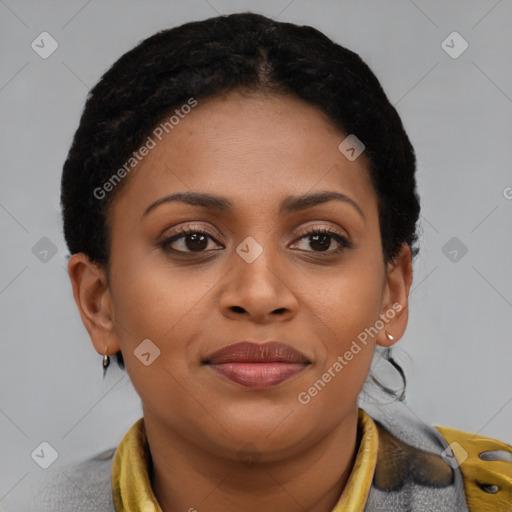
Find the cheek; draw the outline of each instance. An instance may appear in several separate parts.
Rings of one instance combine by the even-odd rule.
[[[206,276],[198,276],[194,274],[181,272],[176,268],[153,261],[147,258],[135,258],[133,262],[125,260],[112,269],[112,282],[116,316],[116,334],[118,338],[128,374],[132,383],[146,406],[153,409],[167,405],[169,410],[183,410],[191,406],[181,386],[191,386],[187,355],[198,326],[203,324],[204,320],[201,316],[201,298],[206,295],[215,282]]]
[[[320,378],[327,372],[325,379],[334,384],[329,384],[330,392],[326,393],[325,399],[331,394],[334,400],[340,400],[340,396],[349,390],[352,397],[358,393],[364,383],[370,367],[375,347],[375,325],[378,320],[382,305],[382,288],[384,276],[383,266],[375,264],[348,265],[336,278],[329,281],[322,299],[317,298],[316,321],[325,356],[320,359],[315,377]],[[316,301],[314,297],[309,299]]]
[[[150,255],[143,258],[137,258],[132,262],[125,260],[112,270],[113,294],[115,298],[116,328],[122,350],[132,352],[144,339],[150,339],[164,352],[174,354],[185,350],[186,333],[192,320],[196,323],[202,319],[197,317],[201,312],[201,301],[215,283],[213,276],[184,271],[161,262],[155,262]]]
[[[367,328],[374,324],[378,317],[380,311],[382,298],[380,281],[376,278],[370,278],[366,276],[358,276],[354,273],[341,281],[338,288],[332,291],[325,313],[325,320],[337,337],[332,339],[334,344],[336,340],[346,343],[357,336]]]
[[[375,258],[370,259],[359,253],[350,256],[331,276],[324,279],[322,289],[317,288],[315,295],[310,295],[308,299],[312,305],[315,304],[316,310],[331,335],[328,338],[332,345],[349,342],[349,338],[355,337],[366,328],[374,324],[378,318],[382,304],[384,280],[384,266]]]

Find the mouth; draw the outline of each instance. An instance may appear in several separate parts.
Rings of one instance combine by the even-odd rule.
[[[305,370],[312,363],[304,355],[288,345],[279,342],[271,341],[263,344],[259,344],[246,341],[225,347],[209,356],[203,363],[208,366],[218,374],[245,387],[257,390],[266,389],[277,385],[291,378]]]

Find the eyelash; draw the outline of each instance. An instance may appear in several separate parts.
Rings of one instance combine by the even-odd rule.
[[[314,228],[298,237],[296,240],[301,240],[304,238],[318,234],[323,234],[332,237],[339,245],[338,249],[323,251],[305,251],[307,252],[311,252],[321,256],[330,256],[341,253],[348,249],[352,248],[352,245],[345,236],[336,231],[323,227],[318,228]],[[182,254],[201,254],[209,251],[184,251],[173,249],[169,247],[174,241],[184,238],[193,234],[198,234],[205,235],[217,243],[219,243],[211,233],[203,229],[186,226],[186,227],[179,228],[179,232],[159,242],[158,245],[161,249],[167,252],[172,252]]]

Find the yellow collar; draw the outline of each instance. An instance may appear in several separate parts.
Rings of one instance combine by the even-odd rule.
[[[116,512],[128,512],[136,510],[142,512],[162,512],[152,489],[148,470],[150,453],[144,426],[144,419],[140,418],[129,430],[120,443],[115,453],[113,462],[112,475],[113,500]],[[362,433],[360,446],[356,458],[354,466],[341,497],[332,512],[341,512],[347,510],[363,510],[368,496],[375,468],[378,449],[378,432],[375,424],[371,417],[359,408],[359,427]]]

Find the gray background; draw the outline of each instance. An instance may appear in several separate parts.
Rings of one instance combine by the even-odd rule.
[[[66,266],[67,251],[63,240],[59,208],[60,173],[88,91],[113,62],[142,39],[164,28],[222,13],[250,10],[295,23],[312,25],[359,54],[373,69],[400,115],[417,153],[419,189],[422,198],[421,253],[415,263],[409,328],[395,350],[409,377],[407,404],[413,412],[430,424],[444,425],[512,442],[512,336],[511,222],[512,218],[512,66],[512,0],[434,1],[421,0],[327,1],[284,0],[262,1],[195,0],[191,1],[44,1],[0,0],[1,68],[0,72],[1,146],[0,226],[2,243],[0,273],[1,356],[0,361],[0,509],[21,511],[17,503],[43,471],[30,456],[43,440],[53,445],[59,455],[54,467],[117,445],[125,432],[141,414],[140,402],[126,375],[113,364],[103,382],[100,356],[94,351],[73,302]],[[30,46],[43,30],[49,32],[60,46],[48,59],[42,59]],[[440,45],[455,30],[469,43],[469,48],[455,60]],[[57,250],[41,260],[47,241],[39,242],[45,236]],[[446,245],[453,236],[458,238],[454,246]]]

